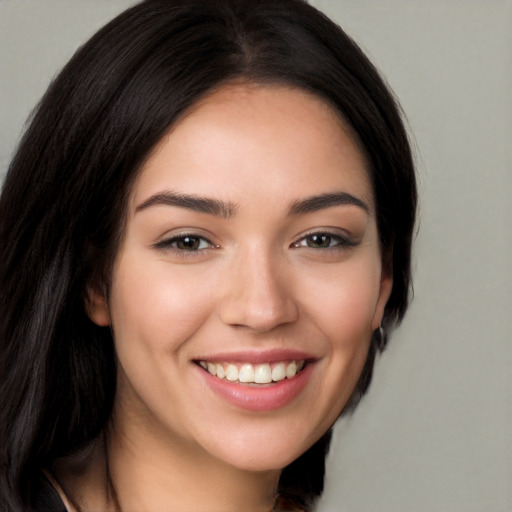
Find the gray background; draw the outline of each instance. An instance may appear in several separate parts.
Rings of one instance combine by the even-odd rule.
[[[416,151],[421,191],[421,223],[415,250],[415,298],[409,314],[377,366],[371,390],[354,415],[341,421],[337,427],[329,467],[325,497],[319,507],[319,512],[512,512],[512,238],[510,230],[512,211],[512,1],[316,0],[312,3],[326,12],[357,40],[385,75],[406,111]],[[6,169],[25,120],[52,77],[71,56],[75,48],[107,20],[133,2],[126,0],[0,0],[0,178]]]

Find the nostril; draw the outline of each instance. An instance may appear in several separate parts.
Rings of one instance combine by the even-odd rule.
[[[270,305],[270,301],[264,302],[247,296],[234,300],[226,301],[222,306],[220,312],[220,317],[223,323],[233,328],[237,329],[248,328],[257,331],[266,332],[282,325],[293,323],[298,319],[298,309],[294,302],[287,298],[279,298],[279,303],[275,298]]]

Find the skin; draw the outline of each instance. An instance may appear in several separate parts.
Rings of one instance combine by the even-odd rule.
[[[379,328],[393,279],[383,273],[372,190],[363,156],[347,127],[326,103],[303,91],[285,87],[230,84],[213,93],[193,108],[160,142],[145,163],[129,197],[125,232],[114,267],[108,301],[97,286],[89,290],[88,308],[91,319],[99,325],[112,325],[119,362],[118,388],[109,440],[108,461],[122,510],[257,511],[270,510],[281,469],[307,450],[336,420],[353,391],[366,358],[373,329]],[[250,411],[234,406],[208,388],[196,360],[241,350],[252,352],[291,348],[301,350],[314,357],[307,385],[289,404],[271,411]],[[222,201],[229,211],[209,213],[156,201],[154,196],[169,192]],[[308,212],[291,212],[293,205],[310,197],[343,192],[361,204],[326,204]],[[101,473],[101,463],[77,484],[85,503],[97,495],[97,481],[90,473]],[[195,237],[188,245],[176,237],[186,234]],[[329,234],[317,242],[313,234]]]

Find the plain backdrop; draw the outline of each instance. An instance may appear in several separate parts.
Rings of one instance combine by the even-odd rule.
[[[326,491],[318,512],[512,512],[512,220],[512,1],[404,0],[316,0],[311,2],[335,19],[368,53],[399,97],[407,117],[416,152],[421,192],[420,226],[415,249],[415,299],[403,325],[392,338],[390,346],[377,363],[371,390],[354,414],[338,423],[329,462]],[[54,75],[71,56],[75,49],[105,22],[133,2],[126,0],[0,0],[0,179],[6,169],[26,119]]]

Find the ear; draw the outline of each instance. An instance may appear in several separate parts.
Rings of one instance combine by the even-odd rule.
[[[89,284],[86,289],[85,308],[87,314],[91,321],[100,326],[106,326],[110,325],[110,315],[106,291],[101,286]]]
[[[392,289],[393,285],[393,277],[384,270],[381,277],[379,295],[374,314],[372,321],[372,330],[378,329],[381,325],[384,314],[385,308],[391,294]]]

